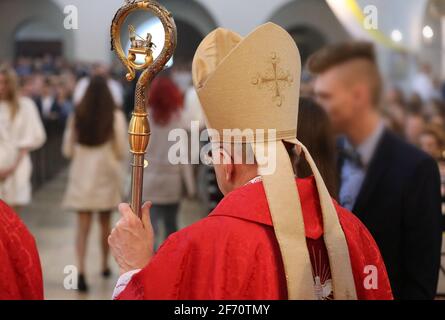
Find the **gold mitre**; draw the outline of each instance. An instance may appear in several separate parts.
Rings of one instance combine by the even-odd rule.
[[[320,174],[308,151],[296,138],[301,66],[299,51],[292,37],[282,28],[272,23],[268,23],[257,28],[245,38],[231,31],[219,28],[208,35],[198,47],[193,63],[193,80],[205,114],[208,128],[216,129],[219,135],[211,135],[212,142],[222,138],[226,142],[241,140],[251,145],[256,159],[265,154],[268,161],[276,161],[275,171],[267,173],[261,164],[258,170],[263,179],[264,188],[269,206],[275,233],[280,249],[286,275],[288,299],[312,299],[319,298],[314,290],[313,272],[307,248],[303,217],[298,191],[295,185],[293,169],[284,142],[300,146],[314,174],[321,205],[323,221],[324,239],[328,253],[334,291],[334,299],[356,299],[356,292],[347,243],[331,198]],[[276,130],[276,137],[255,135],[257,129]],[[274,152],[265,151],[270,145],[274,145]],[[238,129],[239,136],[234,136],[234,129]]]
[[[280,27],[272,23],[268,23],[258,28],[244,39],[234,32],[219,28],[211,33],[203,40],[196,53],[194,60],[193,79],[206,115],[209,128],[218,130],[220,138],[223,138],[223,129],[234,128],[243,130],[272,129],[276,130],[276,135],[279,139],[296,137],[296,124],[298,105],[301,63],[298,49],[290,35]]]

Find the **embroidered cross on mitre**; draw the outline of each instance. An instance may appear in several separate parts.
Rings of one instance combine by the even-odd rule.
[[[278,107],[282,106],[284,100],[284,96],[281,89],[285,86],[289,86],[294,80],[288,71],[284,71],[279,67],[280,59],[275,52],[272,52],[270,60],[272,67],[267,71],[265,75],[259,74],[252,79],[252,84],[256,85],[260,88],[267,87],[273,91],[274,95],[273,100]]]

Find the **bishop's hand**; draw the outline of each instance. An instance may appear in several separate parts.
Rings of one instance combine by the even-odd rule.
[[[135,215],[128,204],[121,204],[119,207],[121,217],[112,231],[108,239],[108,242],[110,246],[111,252],[119,266],[121,275],[129,271],[144,268],[149,262],[153,256],[154,238],[154,234],[150,219],[150,212],[151,203],[149,202],[142,207],[142,221]]]

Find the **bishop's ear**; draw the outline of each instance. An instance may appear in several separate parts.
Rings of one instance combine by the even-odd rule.
[[[234,166],[232,157],[223,149],[222,148],[219,150],[219,154],[221,161],[221,166],[224,176],[224,177],[227,182],[231,182],[233,180]]]

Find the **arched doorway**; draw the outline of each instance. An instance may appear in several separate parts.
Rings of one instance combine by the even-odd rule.
[[[186,22],[192,26],[204,36],[217,27],[215,20],[208,10],[195,0],[161,0],[159,2],[166,6],[176,19],[174,20],[182,21]]]
[[[0,39],[5,42],[0,47],[0,57],[9,60],[13,59],[17,49],[20,51],[24,50],[21,41],[58,40],[60,43],[61,48],[53,51],[61,51],[66,57],[70,58],[73,51],[74,42],[72,33],[65,30],[62,23],[64,16],[60,8],[52,0],[22,0],[18,1],[14,0],[2,0],[0,3]],[[28,50],[38,49],[31,46],[27,46]]]
[[[299,48],[303,64],[309,55],[328,43],[346,40],[350,38],[347,32],[324,0],[313,0],[309,1],[301,0],[292,0],[274,12],[269,20],[280,25],[288,31],[294,38]]]
[[[172,1],[163,1],[175,18],[178,35],[178,41],[174,59],[186,62],[191,61],[199,44],[206,34],[216,28],[216,24],[208,12],[199,4],[192,0],[186,2],[182,1],[170,0]],[[144,35],[148,32],[152,33],[153,41],[158,47],[162,47],[162,43],[164,36],[163,28],[158,19],[147,17],[147,12],[143,11],[139,11],[131,14],[123,26],[122,30],[126,30],[129,24],[134,26],[138,34]],[[128,33],[122,32],[122,43],[126,44],[128,48],[130,46]],[[161,48],[156,48],[154,52],[155,56],[157,51],[160,51]]]
[[[213,17],[208,10],[195,0],[190,0],[186,1],[182,0],[163,0],[159,1],[166,6],[167,6],[175,18],[178,32],[178,44],[175,56],[185,61],[191,61],[198,46],[204,37],[209,33],[215,29],[217,25]]]
[[[59,56],[63,55],[63,34],[61,34],[52,28],[52,26],[44,21],[36,19],[32,19],[23,23],[18,27],[14,37],[15,43],[14,45],[15,49],[14,56],[40,57],[48,54],[52,56]]]
[[[324,35],[318,30],[310,26],[302,25],[297,25],[287,30],[293,38],[298,45],[302,61],[303,64],[312,53],[318,50],[326,44],[327,42]]]

